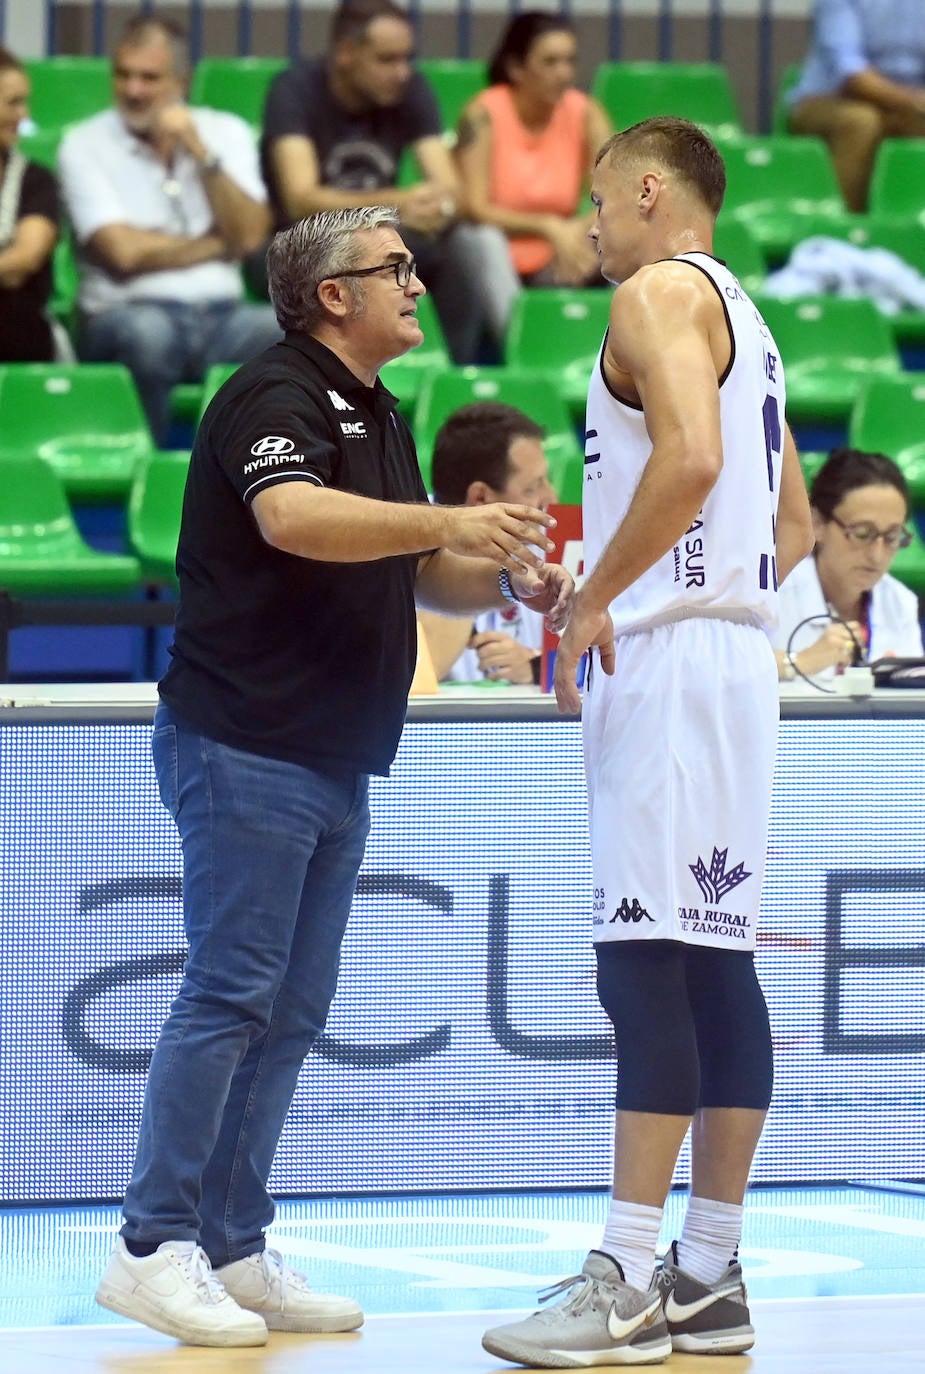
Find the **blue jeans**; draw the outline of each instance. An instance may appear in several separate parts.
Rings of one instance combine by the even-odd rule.
[[[211,364],[242,362],[283,338],[271,305],[232,301],[192,304],[174,301],[143,300],[82,317],[78,333],[78,354],[83,361],[124,363],[132,373],[156,443],[163,444],[170,422],[170,390],[178,382],[200,382]]]
[[[233,749],[195,731],[162,704],[156,712],[152,752],[162,799],[177,823],[183,850],[184,919],[189,948],[181,986],[155,1048],[149,1072],[133,1174],[125,1196],[123,1235],[130,1240],[155,1246],[170,1238],[200,1243],[216,1267],[260,1251],[275,1208],[265,1186],[303,1060],[322,1029],[336,985],[341,945],[369,829],[368,778],[363,774],[335,775]]]

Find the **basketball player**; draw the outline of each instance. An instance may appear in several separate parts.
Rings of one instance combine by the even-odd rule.
[[[784,419],[785,381],[775,341],[731,272],[712,255],[713,227],[725,190],[725,169],[716,148],[695,125],[667,116],[645,121],[611,138],[600,150],[591,188],[597,215],[592,231],[605,278],[619,284],[588,399],[584,507],[585,582],[558,650],[555,685],[561,710],[579,710],[575,673],[580,654],[592,651],[583,725],[590,808],[599,997],[615,1028],[618,1063],[614,1190],[604,1235],[579,1274],[551,1292],[559,1299],[524,1321],[489,1331],[483,1345],[504,1358],[539,1367],[658,1363],[675,1350],[731,1353],[748,1349],[755,1340],[737,1256],[745,1185],[771,1094],[772,1062],[768,1015],[752,963],[778,721],[777,670],[767,631],[776,619],[778,583],[812,547],[810,516],[795,446]],[[655,1253],[664,1204],[681,1144],[692,1123],[693,1187],[683,1231],[655,1273]]]

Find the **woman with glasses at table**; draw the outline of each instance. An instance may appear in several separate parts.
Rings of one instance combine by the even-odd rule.
[[[850,665],[890,657],[915,657],[924,654],[917,596],[888,572],[896,553],[911,542],[908,488],[899,466],[886,455],[845,448],[832,451],[812,482],[810,496],[816,541],[813,553],[797,565],[780,589],[780,623],[774,641],[781,680],[835,675]]]

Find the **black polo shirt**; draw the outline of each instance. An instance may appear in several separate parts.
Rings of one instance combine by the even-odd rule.
[[[159,687],[163,700],[209,736],[241,749],[326,770],[387,774],[398,745],[416,656],[414,586],[419,555],[402,555],[370,562],[332,563],[298,557],[273,548],[262,538],[249,504],[257,492],[279,482],[304,481],[384,501],[427,502],[410,431],[396,411],[396,400],[377,379],[374,389],[364,386],[330,350],[313,338],[292,334],[242,366],[216,395],[202,420],[191,459],[177,557],[180,593],[171,663]]]

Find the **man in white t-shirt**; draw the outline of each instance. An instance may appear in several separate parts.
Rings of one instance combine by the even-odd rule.
[[[477,402],[462,407],[449,417],[436,436],[433,460],[434,499],[437,504],[471,506],[504,500],[527,503],[545,511],[555,497],[542,444],[544,429],[517,408],[500,402]],[[461,618],[423,612],[420,618],[438,679],[467,682],[486,680],[526,685],[539,683],[542,658],[543,616],[512,599],[506,608]]]
[[[271,223],[254,138],[246,122],[227,112],[186,106],[183,98],[187,72],[186,44],[181,30],[169,21],[142,14],[128,22],[113,61],[114,107],[78,124],[64,137],[59,156],[59,174],[80,257],[78,352],[83,360],[124,362],[132,371],[156,441],[163,441],[170,421],[170,388],[180,381],[198,381],[211,363],[243,361],[281,338],[272,307],[244,302],[239,262],[264,244]]]

